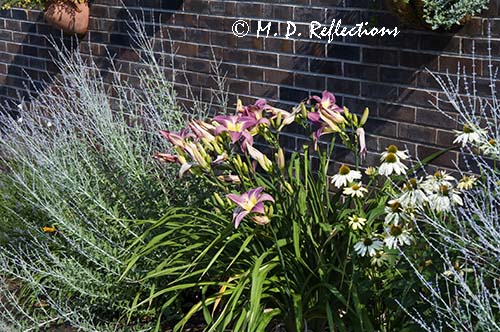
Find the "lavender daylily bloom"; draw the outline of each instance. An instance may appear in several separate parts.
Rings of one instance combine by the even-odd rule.
[[[272,169],[272,163],[268,158],[268,157],[258,150],[252,146],[247,146],[247,150],[251,157],[259,163],[259,164],[265,171],[270,172]]]
[[[247,106],[243,106],[241,100],[238,100],[237,107],[237,112],[243,116],[247,116],[255,118],[256,120],[260,120],[263,119],[263,111],[272,109],[272,106],[268,105],[266,99],[258,99],[254,104],[254,105]]]
[[[253,144],[253,137],[248,130],[250,128],[256,125],[257,121],[255,118],[247,116],[216,116],[213,120],[220,124],[215,130],[215,135],[218,135],[223,132],[228,132],[231,138],[233,144],[237,142],[243,136],[245,140],[244,145],[248,144],[251,145]]]
[[[191,133],[189,133],[187,129],[184,129],[178,134],[168,131],[164,130],[160,130],[161,135],[174,146],[178,146],[182,148],[184,147],[186,142],[186,138],[193,138],[196,136]]]
[[[235,224],[235,228],[238,228],[241,222],[244,217],[251,213],[257,213],[263,215],[265,214],[264,203],[265,201],[269,201],[274,202],[273,197],[268,194],[262,193],[264,187],[258,187],[258,188],[249,190],[249,191],[240,195],[234,194],[228,194],[227,197],[238,206],[235,210],[233,214],[233,221]]]
[[[314,99],[318,103],[320,110],[339,112],[343,111],[344,110],[337,105],[336,104],[336,99],[334,95],[326,90],[322,92],[322,97],[317,96],[313,96],[312,99]]]
[[[205,141],[209,143],[213,142],[215,140],[215,136],[213,134],[215,130],[215,126],[200,120],[196,121],[189,122],[189,126],[194,134],[195,134],[197,138]]]

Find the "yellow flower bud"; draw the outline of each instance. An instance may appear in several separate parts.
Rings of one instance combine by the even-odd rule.
[[[285,168],[285,158],[283,149],[280,146],[275,156],[276,160],[276,163],[279,169],[282,170]]]
[[[366,107],[363,113],[362,117],[359,124],[361,127],[364,126],[367,121],[369,114],[369,109],[367,108]]]

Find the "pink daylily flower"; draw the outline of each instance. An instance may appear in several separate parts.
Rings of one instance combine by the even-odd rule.
[[[185,140],[188,138],[193,138],[196,136],[191,133],[189,133],[187,129],[184,129],[178,134],[168,131],[164,130],[160,130],[161,135],[174,146],[184,147],[186,142]]]
[[[294,111],[290,113],[284,110],[276,108],[272,108],[268,112],[272,114],[271,119],[281,118],[281,123],[279,127],[280,129],[284,127],[289,125],[294,122],[297,114],[299,113],[300,109],[298,108],[294,109]]]
[[[321,136],[323,135],[340,132],[340,127],[339,129],[336,125],[334,129],[330,127],[325,125],[322,125],[319,129],[314,132],[313,135],[314,146],[315,150],[318,150],[318,142]]]
[[[213,134],[215,131],[215,126],[200,120],[196,121],[190,121],[189,126],[192,131],[197,138],[207,142],[207,143],[211,143],[215,140],[215,136]]]
[[[267,104],[267,100],[265,99],[258,99],[254,104],[254,105],[247,106],[243,106],[241,100],[238,100],[237,105],[237,112],[242,116],[247,116],[255,118],[256,120],[260,120],[263,119],[263,113],[264,111],[272,109],[272,107],[271,106]]]
[[[224,116],[220,115],[212,119],[220,125],[215,128],[215,135],[218,135],[223,132],[228,132],[231,138],[233,144],[235,143],[243,137],[245,141],[244,144],[253,145],[253,137],[248,130],[257,124],[257,120],[255,118],[248,116]]]
[[[273,197],[268,194],[263,193],[263,187],[258,187],[258,188],[249,190],[249,191],[240,195],[234,194],[228,194],[227,197],[238,206],[235,210],[233,214],[233,221],[235,224],[235,228],[238,228],[241,222],[244,217],[251,213],[257,213],[261,215],[265,215],[264,202],[269,201],[274,202]]]
[[[164,153],[157,152],[153,157],[154,158],[158,160],[170,163],[175,163],[179,162],[179,159],[177,155],[175,155]]]
[[[251,157],[259,163],[259,164],[265,171],[270,172],[272,169],[272,163],[268,158],[268,157],[258,150],[252,146],[247,146],[247,150]]]
[[[310,97],[313,99],[317,102],[320,110],[329,111],[339,112],[343,112],[343,109],[337,105],[336,104],[336,99],[334,95],[326,90],[322,92],[322,97],[316,96]]]

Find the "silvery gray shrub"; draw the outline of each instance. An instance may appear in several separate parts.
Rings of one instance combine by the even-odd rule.
[[[176,202],[196,202],[204,196],[189,184],[176,182],[176,170],[157,161],[152,156],[157,152],[165,152],[166,145],[159,135],[159,129],[179,130],[189,112],[204,114],[208,106],[201,102],[195,103],[196,109],[188,112],[179,106],[173,86],[164,75],[165,68],[173,64],[172,56],[157,50],[154,37],[148,36],[143,22],[135,18],[131,25],[133,38],[143,65],[138,73],[139,86],[133,86],[122,79],[118,69],[111,66],[109,85],[92,58],[53,43],[56,52],[55,61],[60,73],[53,81],[38,88],[30,94],[28,101],[20,104],[14,117],[7,109],[1,114],[0,153],[0,303],[0,331],[30,331],[64,322],[83,331],[122,331],[114,321],[123,321],[137,290],[148,289],[148,284],[139,280],[138,273],[120,279],[130,244],[142,233],[142,225],[136,221],[156,218]],[[146,310],[135,315],[141,319],[149,314]],[[218,84],[222,87],[225,79],[218,76]],[[144,326],[133,331],[149,330]]]
[[[500,331],[500,173],[497,165],[500,160],[497,143],[500,138],[500,105],[496,89],[498,69],[492,66],[491,46],[488,47],[489,56],[483,60],[489,65],[489,84],[491,91],[491,96],[481,96],[477,90],[477,74],[475,70],[468,76],[460,67],[456,76],[449,75],[435,76],[445,95],[445,101],[451,105],[458,114],[458,123],[464,127],[464,132],[457,132],[458,135],[475,130],[474,142],[463,144],[462,150],[463,166],[457,170],[465,175],[481,174],[474,188],[464,193],[462,207],[453,210],[451,219],[444,220],[438,215],[428,215],[420,222],[425,231],[420,233],[444,264],[438,267],[442,273],[431,278],[415,267],[414,271],[421,281],[425,290],[421,296],[429,303],[430,315],[406,309],[425,331],[483,331],[487,332]],[[429,320],[434,315],[434,320]]]

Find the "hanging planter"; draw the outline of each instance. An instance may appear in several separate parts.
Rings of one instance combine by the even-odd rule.
[[[386,6],[392,10],[401,20],[405,25],[419,29],[439,30],[443,31],[456,29],[468,22],[473,16],[480,13],[483,9],[487,9],[490,0],[448,0],[444,1],[440,0],[385,0]]]
[[[76,2],[68,0],[49,0],[45,8],[44,15],[46,20],[54,26],[64,31],[65,33],[83,35],[88,31],[89,19],[89,5],[87,1],[80,2]]]
[[[86,33],[88,29],[89,19],[89,5],[88,0],[0,0],[0,9],[9,9],[13,7],[19,7],[29,9],[37,9],[44,10],[44,16],[46,20],[54,26],[61,29],[66,33],[71,34],[77,34],[82,35]]]

